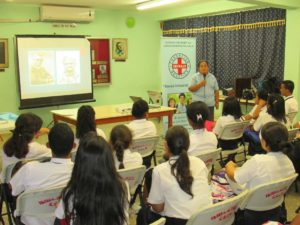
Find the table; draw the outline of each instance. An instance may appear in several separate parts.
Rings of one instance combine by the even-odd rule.
[[[3,139],[1,135],[1,133],[6,133],[15,128],[15,121],[9,120],[0,120],[0,141],[3,141]]]
[[[122,122],[132,121],[133,117],[131,114],[131,110],[132,104],[122,104],[120,105],[113,105],[99,106],[93,107],[96,113],[95,118],[98,125],[102,124],[106,124]],[[77,109],[54,110],[51,111],[53,118],[54,123],[57,123],[59,121],[63,121],[71,124],[76,125],[77,110]],[[164,116],[168,116],[168,127],[172,127],[172,118],[177,109],[168,107],[162,106],[158,108],[149,108],[148,118],[160,118]]]
[[[247,100],[241,98],[237,100],[242,104],[255,105],[255,99],[250,100],[246,101]],[[219,101],[222,102],[224,102],[225,98],[229,96],[225,96],[221,95],[219,97]]]

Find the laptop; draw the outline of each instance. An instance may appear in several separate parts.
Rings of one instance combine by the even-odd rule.
[[[149,108],[150,109],[159,108],[162,107],[158,104],[148,104]],[[135,96],[129,96],[132,101],[135,102],[142,99],[141,97]]]

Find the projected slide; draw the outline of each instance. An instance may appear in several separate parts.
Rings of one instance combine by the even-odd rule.
[[[20,108],[26,108],[74,103],[88,101],[93,101],[93,91],[91,69],[91,64],[90,43],[84,36],[53,36],[17,35],[18,70],[19,74],[20,100]]]
[[[52,51],[29,51],[28,59],[29,63],[30,72],[30,82],[32,85],[43,84],[53,84],[54,82],[54,73],[55,75],[54,66],[54,52]]]

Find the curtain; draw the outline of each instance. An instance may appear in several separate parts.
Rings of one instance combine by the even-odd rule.
[[[163,36],[168,37],[196,37],[197,48],[196,51],[196,58],[197,62],[202,59],[208,60],[210,65],[210,72],[214,74],[218,81],[220,88],[235,87],[235,78],[252,78],[256,87],[264,80],[274,77],[278,80],[282,80],[284,72],[285,40],[285,25],[286,11],[282,9],[267,8],[263,9],[213,16],[188,18],[172,20],[163,22]]]

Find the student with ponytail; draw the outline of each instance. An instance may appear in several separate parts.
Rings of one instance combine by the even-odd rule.
[[[38,143],[33,140],[44,133],[48,133],[48,129],[44,128],[41,128],[43,123],[42,119],[38,116],[32,113],[22,113],[17,119],[15,123],[15,128],[12,132],[12,136],[4,143],[2,155],[2,169],[9,165],[14,163],[22,159],[29,158],[47,157],[51,157],[51,150],[44,145]]]
[[[295,170],[292,162],[286,154],[293,150],[292,144],[288,142],[288,130],[282,123],[276,122],[269,122],[262,127],[261,134],[261,145],[263,149],[267,154],[257,154],[245,162],[242,167],[238,168],[236,164],[231,161],[226,165],[226,172],[229,178],[241,185],[244,185],[251,190],[259,185],[288,177],[294,174]],[[245,211],[245,225],[260,225],[269,220],[272,221],[279,221],[280,207],[267,211],[259,212],[248,210]]]
[[[194,102],[193,102],[187,106],[187,113],[188,121],[193,130],[190,134],[190,146],[188,150],[188,154],[191,155],[196,155],[200,153],[201,151],[206,150],[216,149],[217,147],[218,142],[216,137],[214,133],[210,132],[208,132],[205,128],[205,122],[208,118],[209,114],[209,110],[207,105],[204,102],[198,101]]]
[[[116,169],[119,169],[130,168],[142,165],[143,161],[141,155],[137,152],[131,152],[129,148],[132,142],[132,134],[130,130],[127,126],[123,125],[116,125],[112,130],[110,136],[110,143],[113,149],[114,153],[114,158]]]
[[[208,183],[208,171],[203,161],[193,156],[188,156],[187,151],[189,148],[189,136],[187,130],[181,126],[174,126],[167,131],[165,138],[165,152],[168,156],[169,160],[157,166],[153,169],[152,180],[152,184],[148,200],[154,212],[165,216],[167,220],[165,225],[183,225],[198,208],[212,204],[211,192]]]

